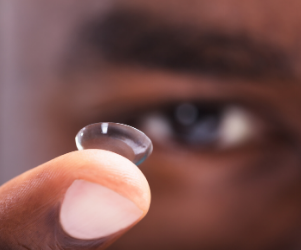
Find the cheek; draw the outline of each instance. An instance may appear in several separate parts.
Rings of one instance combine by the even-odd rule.
[[[300,217],[301,205],[300,201],[301,187],[301,172],[299,168],[301,164],[296,149],[287,144],[275,144],[233,153],[209,155],[179,151],[167,151],[156,145],[154,153],[146,163],[141,165],[141,169],[148,179],[152,192],[152,203],[150,211],[143,224],[160,231],[172,241],[180,241],[189,238],[189,242],[200,245],[210,242],[214,244],[218,241],[227,244],[231,242],[247,244],[254,247],[276,239],[281,241],[288,237],[284,232],[289,232],[295,228]]]

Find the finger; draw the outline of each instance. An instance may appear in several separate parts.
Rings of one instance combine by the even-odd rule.
[[[57,158],[25,173],[15,178],[4,185],[0,188],[0,249],[104,249],[143,218],[149,209],[150,199],[150,193],[148,184],[144,176],[134,164],[125,158],[114,153],[101,150],[84,150],[70,153]]]

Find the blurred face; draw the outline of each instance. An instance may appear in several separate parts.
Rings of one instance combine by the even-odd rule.
[[[96,1],[33,1],[25,3],[7,4],[5,17],[9,21],[5,26],[5,74],[2,137],[2,181],[52,158],[75,149],[74,137],[78,130],[87,124],[104,121],[127,123],[145,132],[152,139],[154,146],[153,156],[139,167],[148,180],[152,191],[152,204],[147,217],[109,249],[292,249],[298,247],[301,217],[301,161],[300,156],[301,130],[300,45],[300,1],[219,1],[167,0],[140,1],[136,0]],[[17,153],[20,157],[12,158]]]

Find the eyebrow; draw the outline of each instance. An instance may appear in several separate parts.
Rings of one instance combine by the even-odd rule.
[[[294,77],[292,64],[289,55],[280,48],[271,44],[256,41],[245,33],[231,34],[225,32],[221,30],[173,24],[147,13],[125,9],[110,11],[105,17],[98,20],[94,20],[85,31],[84,37],[88,45],[98,54],[107,61],[115,63],[131,64],[174,71],[179,71],[220,76],[255,78],[270,78],[285,79]]]

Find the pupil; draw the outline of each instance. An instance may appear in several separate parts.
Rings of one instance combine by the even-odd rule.
[[[191,144],[197,144],[201,146],[215,143],[218,139],[219,134],[219,130],[222,117],[222,112],[221,108],[217,107],[199,106],[192,104],[185,104],[180,105],[175,108],[173,113],[172,120],[172,126],[175,133],[179,140]]]
[[[197,119],[198,115],[198,111],[197,107],[191,104],[182,104],[177,107],[175,112],[175,116],[178,122],[183,125],[190,125],[194,123]]]

